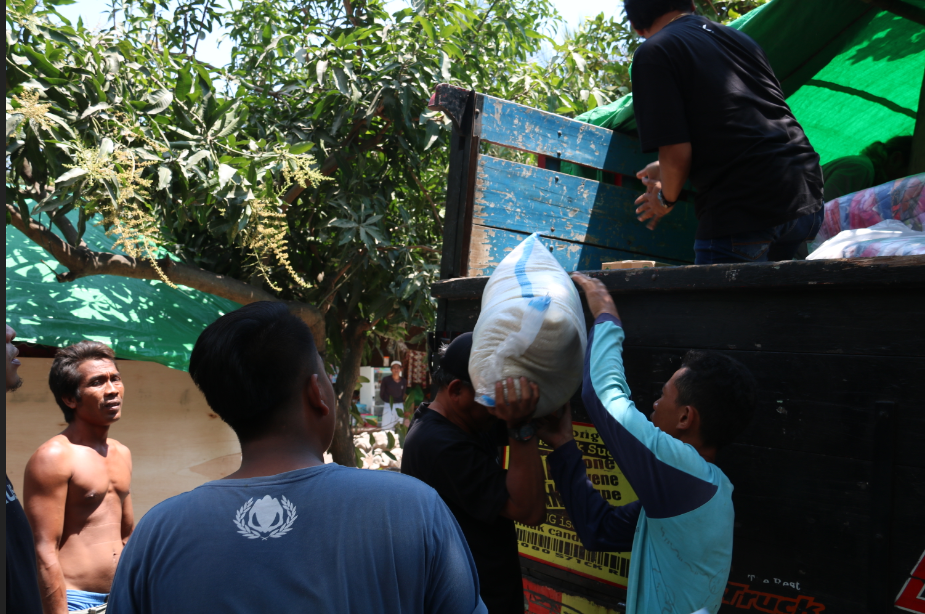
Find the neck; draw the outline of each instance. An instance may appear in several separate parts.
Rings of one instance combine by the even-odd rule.
[[[107,444],[108,436],[110,425],[95,425],[76,418],[69,424],[62,433],[72,444],[82,445],[96,449],[104,448]]]
[[[447,401],[445,392],[442,391],[438,393],[433,402],[430,403],[429,408],[435,411],[444,417],[464,431],[469,434],[476,432],[476,425],[472,424],[466,415],[456,411],[452,407]]]
[[[239,470],[223,479],[233,479],[268,476],[324,464],[322,447],[313,438],[286,433],[275,433],[241,444],[242,462]]]
[[[717,451],[716,447],[709,446],[705,446],[699,437],[693,438],[689,438],[681,437],[680,440],[692,446],[707,462],[714,463]]]
[[[675,10],[677,11],[672,11],[663,15],[657,19],[655,21],[650,28],[642,33],[644,38],[649,38],[653,36],[674,20],[691,13],[689,11],[685,11]]]

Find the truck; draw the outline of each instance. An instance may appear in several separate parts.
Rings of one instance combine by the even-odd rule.
[[[641,151],[632,131],[597,126],[442,83],[436,88],[429,107],[443,111],[453,123],[440,277],[431,290],[438,305],[435,344],[474,329],[487,279],[501,258],[534,232],[568,272],[578,270],[601,280],[611,292],[625,326],[624,363],[635,406],[646,413],[688,349],[716,349],[737,358],[755,374],[759,385],[759,408],[750,426],[736,443],[721,451],[716,463],[734,484],[735,521],[732,566],[720,611],[870,613],[925,612],[925,256],[819,260],[693,266],[694,206],[681,202],[653,233],[635,219],[633,202],[642,189],[634,174],[655,158]],[[752,35],[764,45],[798,119],[806,127],[818,105],[832,104],[831,92],[858,97],[857,105],[877,104],[876,95],[825,79],[829,68],[899,56],[925,59],[925,12],[916,3],[890,2],[903,16],[863,2],[773,0],[749,18]],[[546,521],[538,527],[517,526],[526,602],[530,612],[623,612],[631,553],[591,552],[582,546],[547,473]],[[578,392],[571,402],[577,439],[593,484],[614,506],[636,499],[584,410]],[[925,137],[925,88],[916,80],[918,109],[913,111],[918,152]],[[602,262],[653,259],[671,266],[601,271]],[[815,33],[801,64],[790,50],[811,32]],[[507,150],[534,153],[539,165],[524,163],[523,156],[488,155]],[[808,103],[805,88],[819,90],[817,106]],[[836,137],[818,138],[829,157]],[[900,24],[919,34],[912,47]],[[844,126],[842,139],[858,138],[854,127]],[[918,64],[918,80],[925,76],[924,60]],[[880,31],[878,52],[869,48]],[[583,172],[562,172],[567,163]]]

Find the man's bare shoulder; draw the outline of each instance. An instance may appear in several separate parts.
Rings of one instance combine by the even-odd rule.
[[[107,445],[111,447],[130,462],[131,462],[131,451],[127,446],[116,440],[108,437],[107,441]]]
[[[59,434],[42,444],[31,457],[26,466],[26,475],[41,479],[65,476],[69,478],[72,472],[74,450],[73,445],[63,434]]]

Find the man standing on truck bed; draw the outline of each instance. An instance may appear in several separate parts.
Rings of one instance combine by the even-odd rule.
[[[481,596],[490,614],[522,614],[524,610],[523,588],[514,520],[531,526],[541,523],[545,516],[544,476],[536,438],[528,422],[535,410],[539,395],[537,386],[521,379],[522,398],[512,399],[513,380],[508,377],[507,400],[498,381],[496,385],[496,405],[491,412],[476,401],[468,369],[473,334],[466,333],[456,338],[442,351],[434,378],[439,390],[433,402],[422,404],[416,411],[403,448],[402,473],[414,476],[435,489],[453,513],[468,543],[478,571]],[[498,447],[510,445],[509,470],[502,468]]]
[[[624,506],[610,506],[589,482],[581,452],[573,438],[570,414],[545,420],[537,434],[555,450],[547,456],[547,464],[580,541],[588,550],[632,551],[627,598],[627,614],[653,613],[688,614],[703,609],[715,614],[720,607],[731,564],[734,512],[731,498],[732,484],[713,462],[718,449],[731,442],[750,422],[756,399],[756,383],[748,369],[728,356],[715,352],[691,351],[663,388],[661,397],[654,404],[650,422],[633,404],[622,364],[623,327],[609,293],[601,282],[573,273],[573,278],[583,290],[595,322],[589,334],[582,389],[583,404],[607,447],[639,499]]]
[[[696,264],[790,260],[802,243],[815,237],[822,223],[823,183],[818,157],[786,102],[779,83],[761,47],[746,34],[695,15],[692,0],[625,0],[624,9],[636,33],[647,39],[636,51],[632,65],[633,105],[643,152],[658,151],[658,160],[636,174],[647,186],[647,192],[637,200],[640,221],[650,220],[648,227],[653,230],[661,217],[670,212],[688,178],[697,191],[695,199],[698,224],[694,248]]]

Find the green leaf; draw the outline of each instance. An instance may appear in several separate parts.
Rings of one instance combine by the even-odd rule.
[[[575,63],[578,69],[582,73],[584,73],[586,69],[586,61],[581,55],[576,52],[572,52],[571,56]]]
[[[327,60],[320,60],[316,65],[316,73],[317,81],[319,85],[323,85],[323,79],[329,63]]]
[[[173,93],[165,89],[158,89],[151,93],[146,98],[148,104],[141,112],[151,115],[161,113],[169,107],[173,100]]]
[[[180,100],[186,100],[189,96],[193,84],[192,77],[188,68],[184,68],[179,72],[175,92],[176,98]]]
[[[44,55],[37,52],[33,49],[31,45],[20,45],[19,47],[28,57],[33,66],[42,73],[50,77],[59,78],[63,76],[60,70],[55,67],[48,61]]]
[[[451,63],[449,56],[445,51],[441,51],[441,77],[447,82],[451,79],[451,75],[450,71]]]
[[[88,173],[84,168],[77,167],[69,170],[55,180],[55,188],[56,190],[70,185]]]
[[[111,106],[107,103],[103,102],[91,106],[84,110],[79,117],[81,120],[91,116],[100,111],[111,108]]]
[[[20,113],[15,113],[11,114],[8,114],[6,120],[6,135],[7,141],[15,133],[21,123],[25,120],[25,116]]]
[[[219,187],[224,188],[227,183],[230,182],[237,173],[236,169],[228,165],[224,164],[220,164],[218,171]]]
[[[314,143],[309,141],[300,143],[294,144],[289,147],[289,153],[295,155],[300,155],[309,151],[314,147]]]
[[[436,143],[440,135],[440,127],[435,121],[429,121],[426,128],[425,145],[424,150],[426,151]]]
[[[158,177],[158,181],[157,190],[165,190],[169,188],[172,182],[172,172],[170,168],[165,166],[160,166],[157,171]]]
[[[423,30],[428,36],[431,40],[435,40],[436,37],[432,23],[425,17],[423,15],[419,15],[414,18],[414,21],[420,24]]]
[[[335,219],[328,223],[328,226],[340,227],[345,228],[355,228],[358,226],[357,223],[349,220],[339,219]]]
[[[342,68],[336,67],[333,69],[335,81],[337,89],[345,96],[350,96],[351,92],[348,86],[347,78]]]

